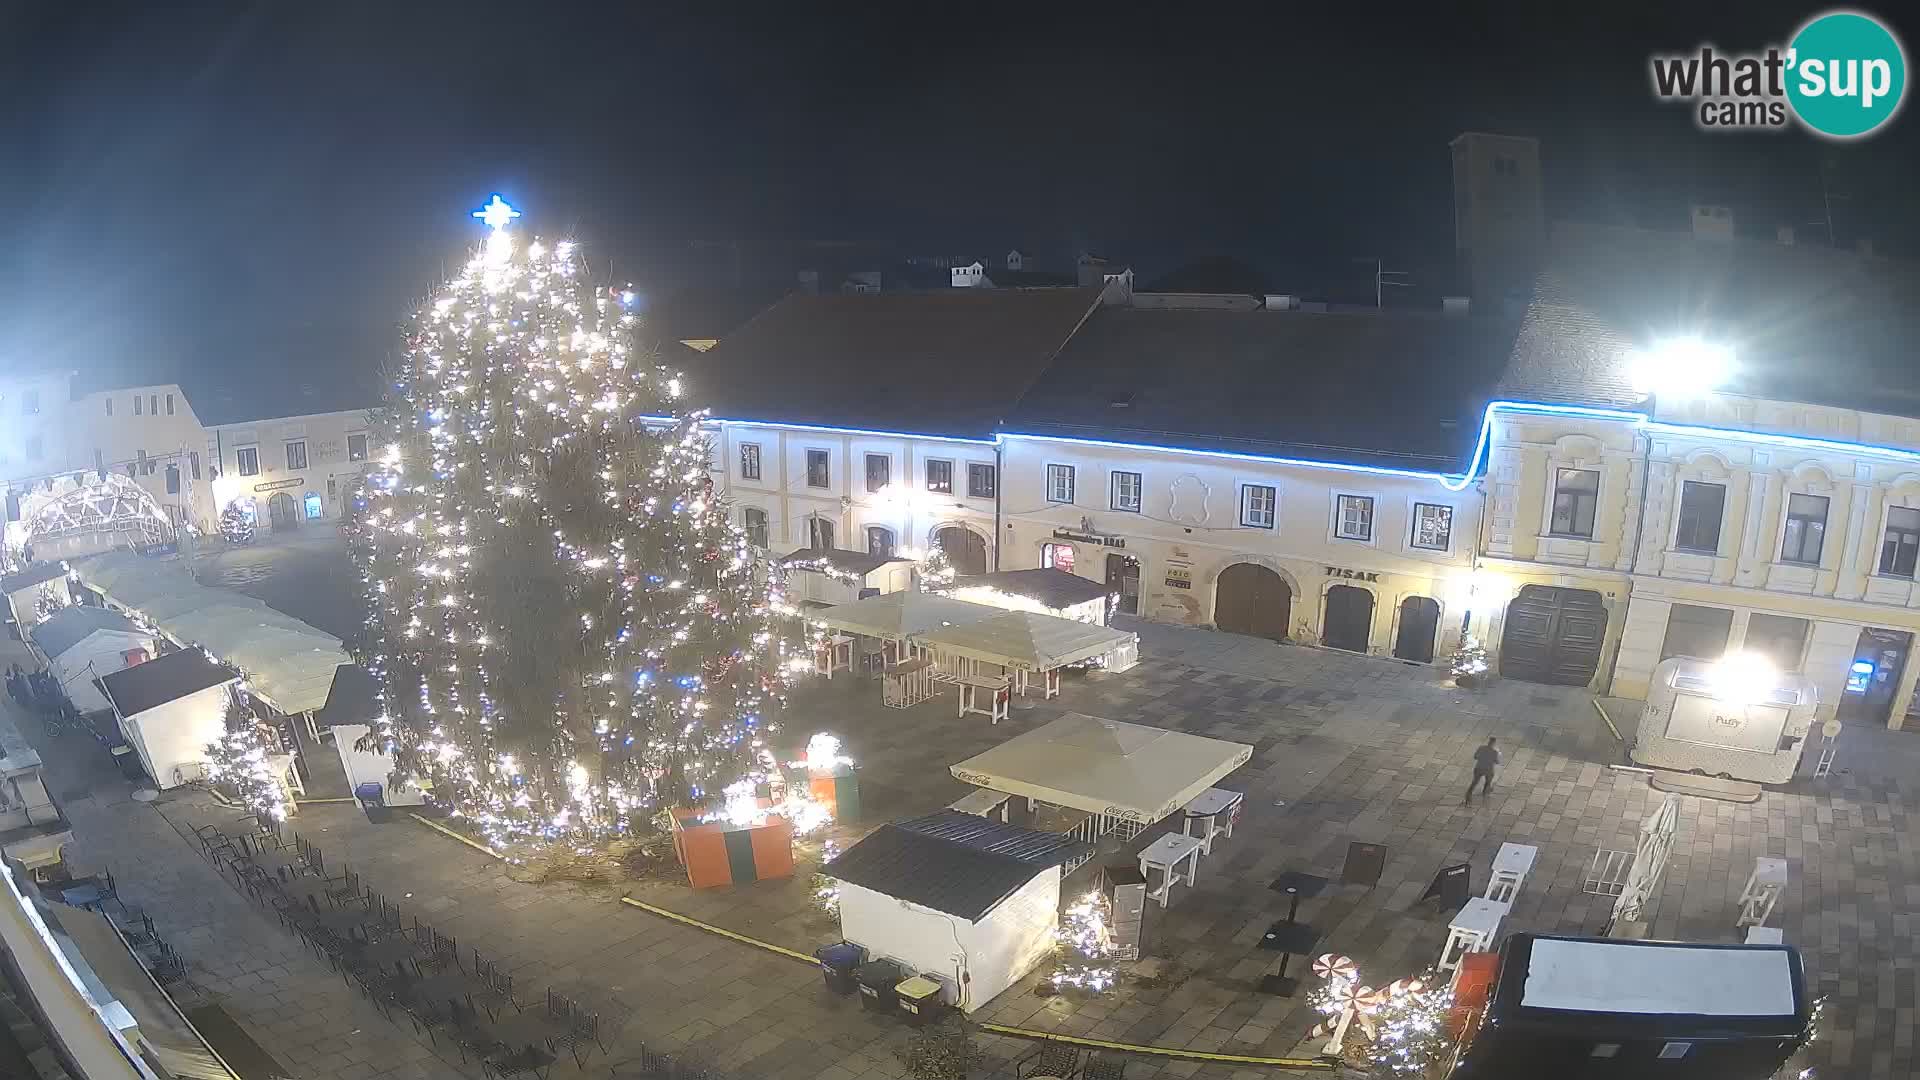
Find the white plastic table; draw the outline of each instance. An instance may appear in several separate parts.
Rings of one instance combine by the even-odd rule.
[[[1009,678],[1002,676],[956,675],[950,678],[959,686],[959,716],[963,717],[971,712],[989,716],[993,724],[1009,716],[1011,691]],[[983,693],[987,699],[987,706],[983,709],[979,703]]]
[[[1469,952],[1486,951],[1496,934],[1500,923],[1509,910],[1510,904],[1472,897],[1449,923],[1449,936],[1437,966],[1438,970],[1449,971],[1457,970],[1462,956]]]
[[[1750,945],[1769,944],[1776,945],[1784,943],[1783,929],[1763,926],[1752,926],[1747,928],[1745,943]]]
[[[1223,833],[1230,839],[1242,793],[1218,788],[1208,788],[1184,807],[1183,834],[1193,835],[1201,841],[1203,853],[1211,854],[1211,843],[1215,836]]]
[[[1779,895],[1787,883],[1788,869],[1785,859],[1769,857],[1756,857],[1754,869],[1740,897],[1741,910],[1735,926],[1742,927],[1763,925],[1770,916]]]
[[[854,641],[851,635],[835,633],[819,645],[815,657],[815,672],[830,679],[837,670],[852,670]]]
[[[1142,872],[1151,883],[1151,870],[1157,868],[1162,871],[1163,877],[1160,889],[1147,895],[1158,900],[1163,909],[1167,906],[1172,885],[1182,877],[1178,867],[1184,860],[1188,865],[1184,877],[1190,888],[1196,881],[1199,857],[1203,850],[1202,841],[1183,833],[1169,833],[1162,836],[1140,852],[1139,863]]]
[[[1521,887],[1537,857],[1537,846],[1503,842],[1493,862],[1485,899],[1511,904]]]

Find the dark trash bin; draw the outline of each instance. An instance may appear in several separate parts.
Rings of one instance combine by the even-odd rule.
[[[925,976],[914,976],[899,983],[895,988],[900,1007],[910,1023],[916,1026],[929,1026],[941,1020],[947,1007],[942,998],[942,987],[939,982]]]
[[[384,823],[390,820],[391,810],[385,805],[383,787],[379,782],[366,782],[355,786],[353,793],[363,809],[369,821],[373,823]]]
[[[147,780],[144,768],[137,752],[129,745],[124,743],[114,746],[110,751],[123,777],[131,782],[138,783]]]
[[[890,960],[881,959],[866,962],[855,969],[855,978],[860,990],[863,1006],[874,1011],[892,1013],[898,1011],[897,986],[907,974],[900,964]]]
[[[826,988],[836,995],[850,995],[856,992],[855,970],[861,965],[864,958],[864,951],[861,946],[844,941],[816,949],[815,956],[819,961]]]

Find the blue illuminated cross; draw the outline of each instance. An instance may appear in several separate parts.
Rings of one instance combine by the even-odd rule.
[[[521,212],[513,208],[496,193],[492,195],[490,203],[477,210],[471,212],[471,216],[482,221],[495,231],[503,229],[509,225],[512,219],[521,216]]]

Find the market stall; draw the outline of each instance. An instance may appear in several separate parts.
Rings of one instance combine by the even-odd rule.
[[[123,736],[133,746],[156,785],[164,790],[198,778],[209,746],[225,734],[229,702],[242,673],[228,666],[212,662],[199,649],[185,649],[106,675],[97,681],[112,704]]]
[[[1777,672],[1763,661],[1738,654],[1713,661],[1687,657],[1673,657],[1656,666],[1630,755],[1636,763],[1657,768],[1688,771],[1762,783],[1785,783],[1796,773],[1818,705],[1817,687],[1803,675]]]
[[[929,652],[943,674],[955,679],[985,675],[984,664],[1011,680],[1014,692],[1025,694],[1030,675],[1039,674],[1047,699],[1058,695],[1060,670],[1078,664],[1094,664],[1116,671],[1129,669],[1138,660],[1138,637],[1135,633],[1028,611],[1002,611],[990,617],[914,634],[912,644]]]
[[[1009,610],[1029,611],[1096,625],[1107,625],[1115,595],[1107,585],[1063,570],[1047,568],[1005,571],[960,578],[948,595],[954,598]]]
[[[951,809],[882,826],[824,866],[821,873],[837,881],[842,937],[865,948],[869,959],[887,959],[941,982],[947,1002],[971,1013],[1025,976],[1054,950],[1063,866],[1080,862],[1090,851],[1089,845],[1057,834],[1034,831]]]
[[[786,591],[789,599],[798,602],[829,605],[851,604],[867,596],[898,592],[910,588],[913,562],[895,556],[838,550],[802,549],[776,560],[786,574]]]
[[[93,680],[149,658],[156,653],[154,638],[120,613],[97,607],[68,605],[31,629],[30,638],[77,711],[83,715],[110,710],[111,704]]]
[[[58,561],[42,561],[30,565],[16,572],[0,576],[0,595],[4,596],[7,606],[6,617],[23,631],[40,620],[39,611],[42,600],[63,605],[72,601],[66,580],[68,572],[66,564]]]
[[[883,642],[885,663],[896,663],[913,657],[907,640],[917,634],[947,626],[977,621],[998,614],[994,608],[911,589],[858,600],[849,604],[819,610],[809,616],[811,621],[828,629]]]
[[[1085,812],[1096,818],[1094,836],[1118,829],[1134,834],[1179,810],[1250,759],[1252,746],[1072,712],[950,767],[953,776],[975,786]]]

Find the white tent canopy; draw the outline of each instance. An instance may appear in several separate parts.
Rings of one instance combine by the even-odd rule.
[[[1094,813],[1149,824],[1165,818],[1251,759],[1252,746],[1076,713],[1069,713],[950,768],[952,775],[968,784]]]
[[[201,585],[180,564],[149,559],[125,550],[74,561],[71,567],[86,585],[103,593],[111,605],[139,613],[178,645],[201,647],[247,674],[249,690],[285,714],[296,714],[320,709],[326,702],[336,669],[351,662],[339,639],[241,593]]]
[[[1138,640],[1135,633],[1029,611],[1003,611],[988,618],[939,628],[915,635],[914,644],[931,649],[938,654],[951,654],[992,664],[1032,671],[1046,671],[1099,657]]]
[[[977,621],[997,614],[999,609],[909,589],[863,599],[821,610],[809,616],[813,622],[844,632],[897,641],[948,625]]]

